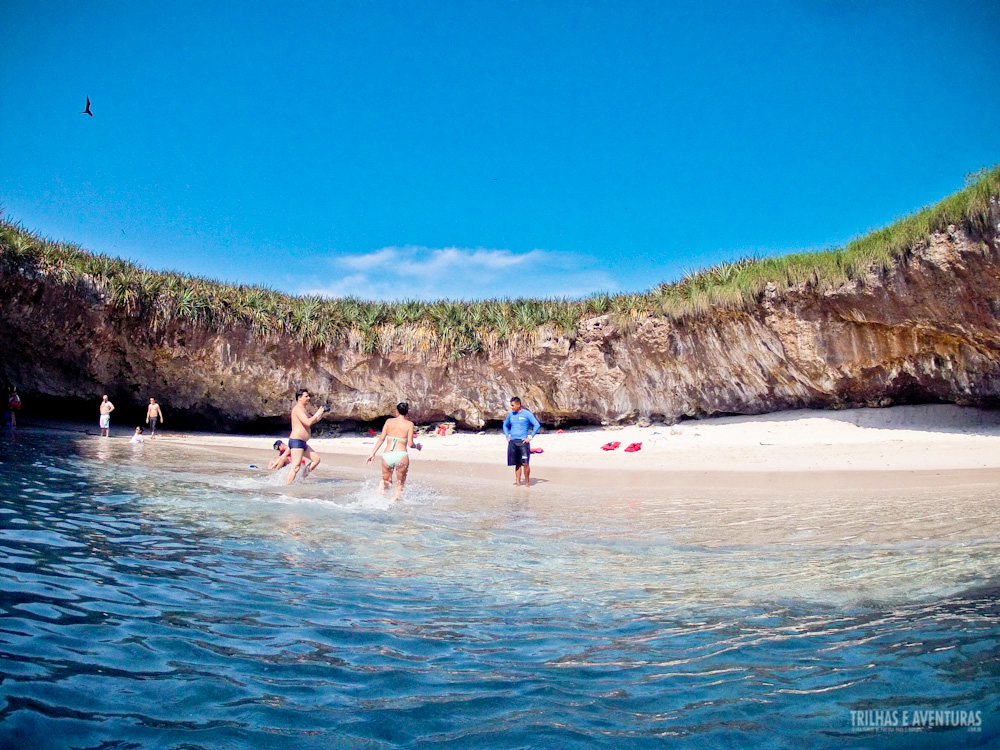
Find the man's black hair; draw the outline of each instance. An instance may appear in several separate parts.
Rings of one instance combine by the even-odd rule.
[[[296,391],[295,396],[295,397],[296,402],[304,393],[308,393],[310,389],[304,388]]]
[[[275,441],[272,447],[276,450],[280,450],[280,446],[283,444],[281,440],[280,439]]]
[[[512,396],[510,400],[512,404],[513,403],[521,404],[522,403],[520,398],[516,396]]]

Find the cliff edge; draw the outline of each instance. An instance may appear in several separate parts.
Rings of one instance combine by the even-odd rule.
[[[76,273],[6,240],[0,271],[0,348],[3,379],[16,386],[36,412],[91,416],[102,393],[137,411],[153,395],[163,405],[173,425],[227,429],[284,425],[295,388],[310,388],[314,404],[328,404],[334,420],[368,421],[389,413],[397,400],[407,400],[417,422],[449,419],[472,429],[503,418],[510,395],[518,394],[545,423],[608,423],[648,418],[668,421],[719,414],[754,414],[798,408],[841,408],[929,402],[995,407],[1000,403],[1000,207],[994,195],[982,221],[947,225],[890,258],[832,284],[818,276],[787,285],[767,283],[750,299],[680,314],[646,311],[581,315],[572,326],[547,325],[515,332],[476,351],[459,351],[436,344],[419,322],[404,328],[382,323],[375,347],[354,329],[333,343],[316,344],[291,333],[240,323],[221,329],[196,318],[162,318],[154,305],[128,304],[129,298],[99,276]]]

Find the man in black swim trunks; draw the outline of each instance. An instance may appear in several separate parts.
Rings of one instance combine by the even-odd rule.
[[[307,468],[310,473],[320,464],[320,456],[307,445],[311,435],[311,427],[322,418],[324,411],[322,406],[310,417],[306,411],[306,406],[310,400],[310,395],[307,389],[300,389],[296,394],[296,403],[291,412],[291,431],[288,443],[291,454],[291,463],[286,484],[291,484],[295,479],[304,456],[311,461]]]
[[[155,439],[155,436],[157,420],[158,420],[162,426],[163,419],[162,410],[154,398],[150,398],[146,416],[148,425],[150,430],[150,440]]]
[[[523,471],[526,488],[530,486],[530,441],[537,434],[541,427],[539,422],[532,412],[522,407],[522,403],[519,397],[515,396],[510,400],[511,410],[507,415],[502,426],[504,436],[508,439],[508,448],[507,452],[508,466],[515,467],[515,485],[521,486],[521,476]]]

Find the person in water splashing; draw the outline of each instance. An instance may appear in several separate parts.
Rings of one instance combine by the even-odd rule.
[[[272,447],[277,451],[279,455],[269,463],[267,468],[272,471],[277,470],[289,465],[291,461],[291,450],[282,440],[276,440]],[[304,479],[309,473],[309,469],[307,466],[302,475]],[[308,463],[304,457],[300,462],[300,465]]]
[[[268,465],[268,470],[274,470],[279,469],[289,464],[291,460],[291,451],[284,442],[280,440],[276,440],[272,447],[280,454],[272,461]]]
[[[386,448],[382,455],[382,476],[378,494],[383,494],[392,483],[394,470],[397,482],[394,499],[399,499],[403,493],[409,465],[408,446],[421,451],[422,446],[414,442],[413,436],[414,428],[413,422],[407,419],[408,405],[405,401],[396,405],[396,416],[386,420],[380,436],[367,460],[368,465],[372,462],[380,446],[385,442]]]
[[[322,418],[325,409],[321,407],[311,416],[307,415],[306,406],[311,398],[308,389],[300,389],[296,394],[296,403],[291,412],[291,431],[288,443],[291,466],[286,484],[290,484],[295,480],[300,466],[304,458],[308,458],[310,462],[306,469],[306,473],[313,472],[320,462],[319,454],[309,447],[308,442],[311,436],[311,427]]]

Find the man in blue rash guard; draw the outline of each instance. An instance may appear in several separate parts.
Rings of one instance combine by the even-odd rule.
[[[521,400],[516,396],[511,398],[510,404],[512,411],[508,413],[503,423],[503,432],[508,441],[508,449],[507,454],[508,466],[515,466],[515,486],[521,486],[522,466],[526,486],[530,487],[530,441],[537,433],[541,426],[538,420],[529,410],[522,408]]]

